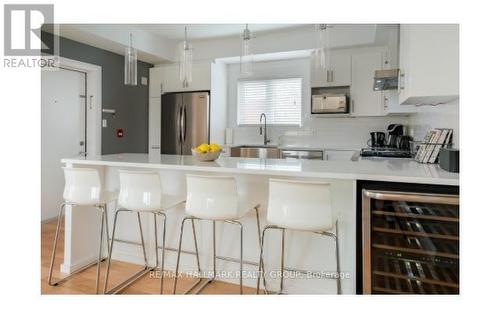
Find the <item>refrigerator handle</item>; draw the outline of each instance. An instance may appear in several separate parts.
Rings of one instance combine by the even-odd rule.
[[[186,124],[186,113],[187,105],[184,105],[183,109],[182,122],[182,142],[184,143],[185,141],[187,125]]]
[[[181,124],[182,108],[183,107],[179,108],[177,115],[177,125],[176,125],[178,128],[178,140],[179,144],[182,144]]]

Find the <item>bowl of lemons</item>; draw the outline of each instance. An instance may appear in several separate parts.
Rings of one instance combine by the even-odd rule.
[[[222,149],[221,148],[218,144],[200,144],[200,145],[194,148],[192,148],[192,153],[196,158],[197,159],[201,161],[214,161],[219,158]]]

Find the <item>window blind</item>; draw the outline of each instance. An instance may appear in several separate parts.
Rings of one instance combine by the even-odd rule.
[[[287,78],[285,79],[253,80],[244,80],[238,81],[237,121],[238,125],[248,125],[259,124],[260,114],[265,112],[268,124],[277,125],[301,125],[302,78]]]

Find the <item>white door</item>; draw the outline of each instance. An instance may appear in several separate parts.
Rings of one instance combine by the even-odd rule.
[[[64,185],[64,178],[60,160],[65,157],[74,157],[85,151],[85,111],[86,107],[85,90],[85,74],[80,72],[60,69],[56,71],[42,71],[41,80],[42,103],[41,108],[41,128],[42,132],[41,149],[41,163],[42,195],[41,199],[42,207],[42,220],[50,219],[57,216],[59,207],[62,202],[62,196]]]

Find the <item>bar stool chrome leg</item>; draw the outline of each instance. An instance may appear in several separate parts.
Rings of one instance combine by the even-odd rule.
[[[55,238],[54,239],[50,266],[49,271],[48,280],[48,284],[52,286],[56,286],[59,282],[52,282],[52,276],[55,257],[59,235],[61,224],[63,212],[66,205],[64,202],[60,207],[60,208],[56,230]]]
[[[179,270],[180,257],[182,245],[183,233],[184,229],[184,225],[187,220],[191,221],[192,228],[194,240],[196,258],[197,262],[198,274],[201,275],[201,270],[199,257],[197,240],[194,222],[195,218],[187,216],[182,220],[180,233],[176,267],[174,279],[173,289],[172,293],[175,294],[177,285]],[[187,294],[203,281],[203,277],[199,277],[197,281],[183,294]]]
[[[97,260],[78,269],[69,275],[56,281],[52,281],[53,271],[55,260],[56,251],[60,233],[61,225],[65,207],[70,204],[64,203],[60,206],[57,224],[55,238],[54,239],[50,265],[49,269],[48,280],[48,284],[51,286],[56,286],[72,277],[77,274],[97,264],[97,270],[96,291],[97,294],[98,290],[99,284],[100,266],[100,262],[107,258],[102,257],[101,253],[101,249],[99,249],[98,256]],[[103,221],[104,213],[106,205],[102,206],[96,206],[97,210],[101,213],[101,221],[99,233],[100,233],[100,246],[102,246],[102,237]]]
[[[145,245],[141,219],[140,214],[140,212],[136,212],[137,214],[138,223],[140,235],[141,242],[143,254],[145,267],[149,266],[148,265],[148,261],[147,259]]]
[[[241,222],[232,220],[227,220],[223,222],[231,224],[239,225],[240,229],[240,273],[239,277],[240,283],[240,294],[243,294],[243,226]]]
[[[177,260],[175,272],[173,288],[172,294],[176,295],[176,290],[178,277],[179,265],[180,261],[180,257],[182,246],[182,242],[184,227],[185,222],[187,219],[191,219],[188,217],[186,217],[182,219],[180,233],[178,247]]]
[[[104,231],[104,219],[106,215],[103,208],[100,208],[101,214],[101,218],[99,232],[99,236],[98,255],[98,259],[102,259],[102,247]],[[100,273],[101,262],[97,262],[96,279],[96,294],[99,294]]]
[[[163,225],[162,244],[162,248],[161,267],[161,271],[160,294],[163,294],[164,286],[165,275],[164,271],[165,259],[166,236],[167,218],[166,214],[162,212],[158,213],[163,217]]]
[[[280,288],[277,294],[282,294],[284,283],[284,259],[285,237],[285,228],[280,227],[273,225],[269,225],[264,228],[262,235],[262,242],[260,251],[259,270],[259,277],[257,283],[257,294],[261,293],[260,292],[260,279],[262,276],[264,283],[264,288],[265,294],[270,294],[265,283],[265,276],[263,256],[264,243],[264,239],[266,231],[270,229],[277,229],[281,230],[282,234],[281,241],[281,245],[280,268],[281,271],[280,276]]]
[[[265,234],[267,230],[272,229],[278,229],[278,227],[274,225],[267,225],[262,232],[261,245],[260,249],[259,264],[258,276],[257,285],[257,289],[256,294],[260,294],[260,281],[262,277],[264,284],[265,295],[269,293],[268,292],[264,277],[265,277],[264,266],[263,258],[263,254],[265,239]]]
[[[154,227],[155,245],[155,266],[158,267],[159,265],[158,248],[158,242],[157,225],[157,217],[156,212],[153,217],[154,217]]]
[[[122,209],[118,209],[115,213],[110,247],[108,259],[108,264],[106,272],[104,287],[104,293],[115,294],[121,291],[139,279],[146,274],[154,269],[154,267],[148,267],[147,260],[145,252],[145,248],[142,231],[139,213],[138,216],[139,226],[143,251],[144,252],[145,264],[144,268],[140,270],[128,278],[124,280],[108,291],[107,287],[109,279],[109,272],[111,265],[112,253],[115,239],[116,225],[119,215],[123,212],[131,212],[133,211]]]
[[[278,293],[278,294],[282,294],[283,290],[284,280],[284,274],[283,276],[284,270],[284,259],[285,241],[285,230],[283,227],[282,231],[281,244],[281,263],[280,282],[280,289]]]
[[[198,275],[199,278],[197,280],[189,289],[184,292],[184,294],[187,294],[197,286],[204,280],[201,276],[201,269],[199,256],[197,240],[195,227],[194,222],[195,218],[191,218],[191,222],[193,235],[194,241],[196,259],[197,263]]]
[[[179,272],[180,256],[182,248],[182,243],[185,221],[191,220],[192,224],[195,243],[195,248],[197,260],[197,264],[199,273],[201,273],[201,269],[199,259],[198,249],[196,236],[194,228],[194,220],[201,220],[194,217],[187,216],[182,220],[180,233],[176,268],[175,273],[173,290],[172,294],[176,294],[177,283],[178,279]],[[209,278],[203,282],[203,284],[196,289],[194,293],[198,294],[210,283],[216,280],[217,275],[216,264],[216,221],[212,221],[213,227],[213,277]],[[244,293],[243,292],[243,225],[238,221],[226,220],[223,222],[240,226],[240,294]],[[190,292],[200,284],[204,279],[200,277],[197,281],[184,292],[184,294],[188,294]]]
[[[337,292],[338,294],[342,294],[341,283],[341,278],[340,259],[340,255],[339,246],[338,239],[339,241],[338,230],[338,221],[336,221],[335,230],[335,242],[336,256],[336,260],[337,280]]]
[[[284,271],[284,259],[285,237],[285,228],[280,227],[272,225],[267,225],[264,229],[262,233],[262,241],[260,253],[259,278],[257,284],[257,294],[259,294],[260,281],[261,275],[262,277],[266,274],[263,269],[263,254],[264,242],[265,234],[268,229],[279,229],[282,231],[281,246],[281,260],[280,269],[281,267],[280,288],[277,294],[282,294],[283,290],[284,283],[284,279],[283,275]],[[340,269],[340,264],[338,244],[338,222],[336,222],[335,233],[325,232],[327,231],[319,232],[310,232],[321,235],[329,237],[333,239],[335,244],[336,270],[337,278],[336,276],[337,292],[338,294],[342,294],[341,284]],[[264,284],[264,288],[267,294],[268,292],[266,287]]]
[[[258,235],[258,237],[259,249],[262,245],[261,228],[259,214],[259,209],[260,205],[259,205],[253,209],[255,210],[255,211]],[[263,281],[264,289],[267,295],[266,288],[266,281],[265,277],[263,277]],[[259,267],[262,266],[262,271],[265,271],[265,269],[260,259],[259,260]],[[260,288],[260,276],[258,276],[257,283],[257,288]]]

